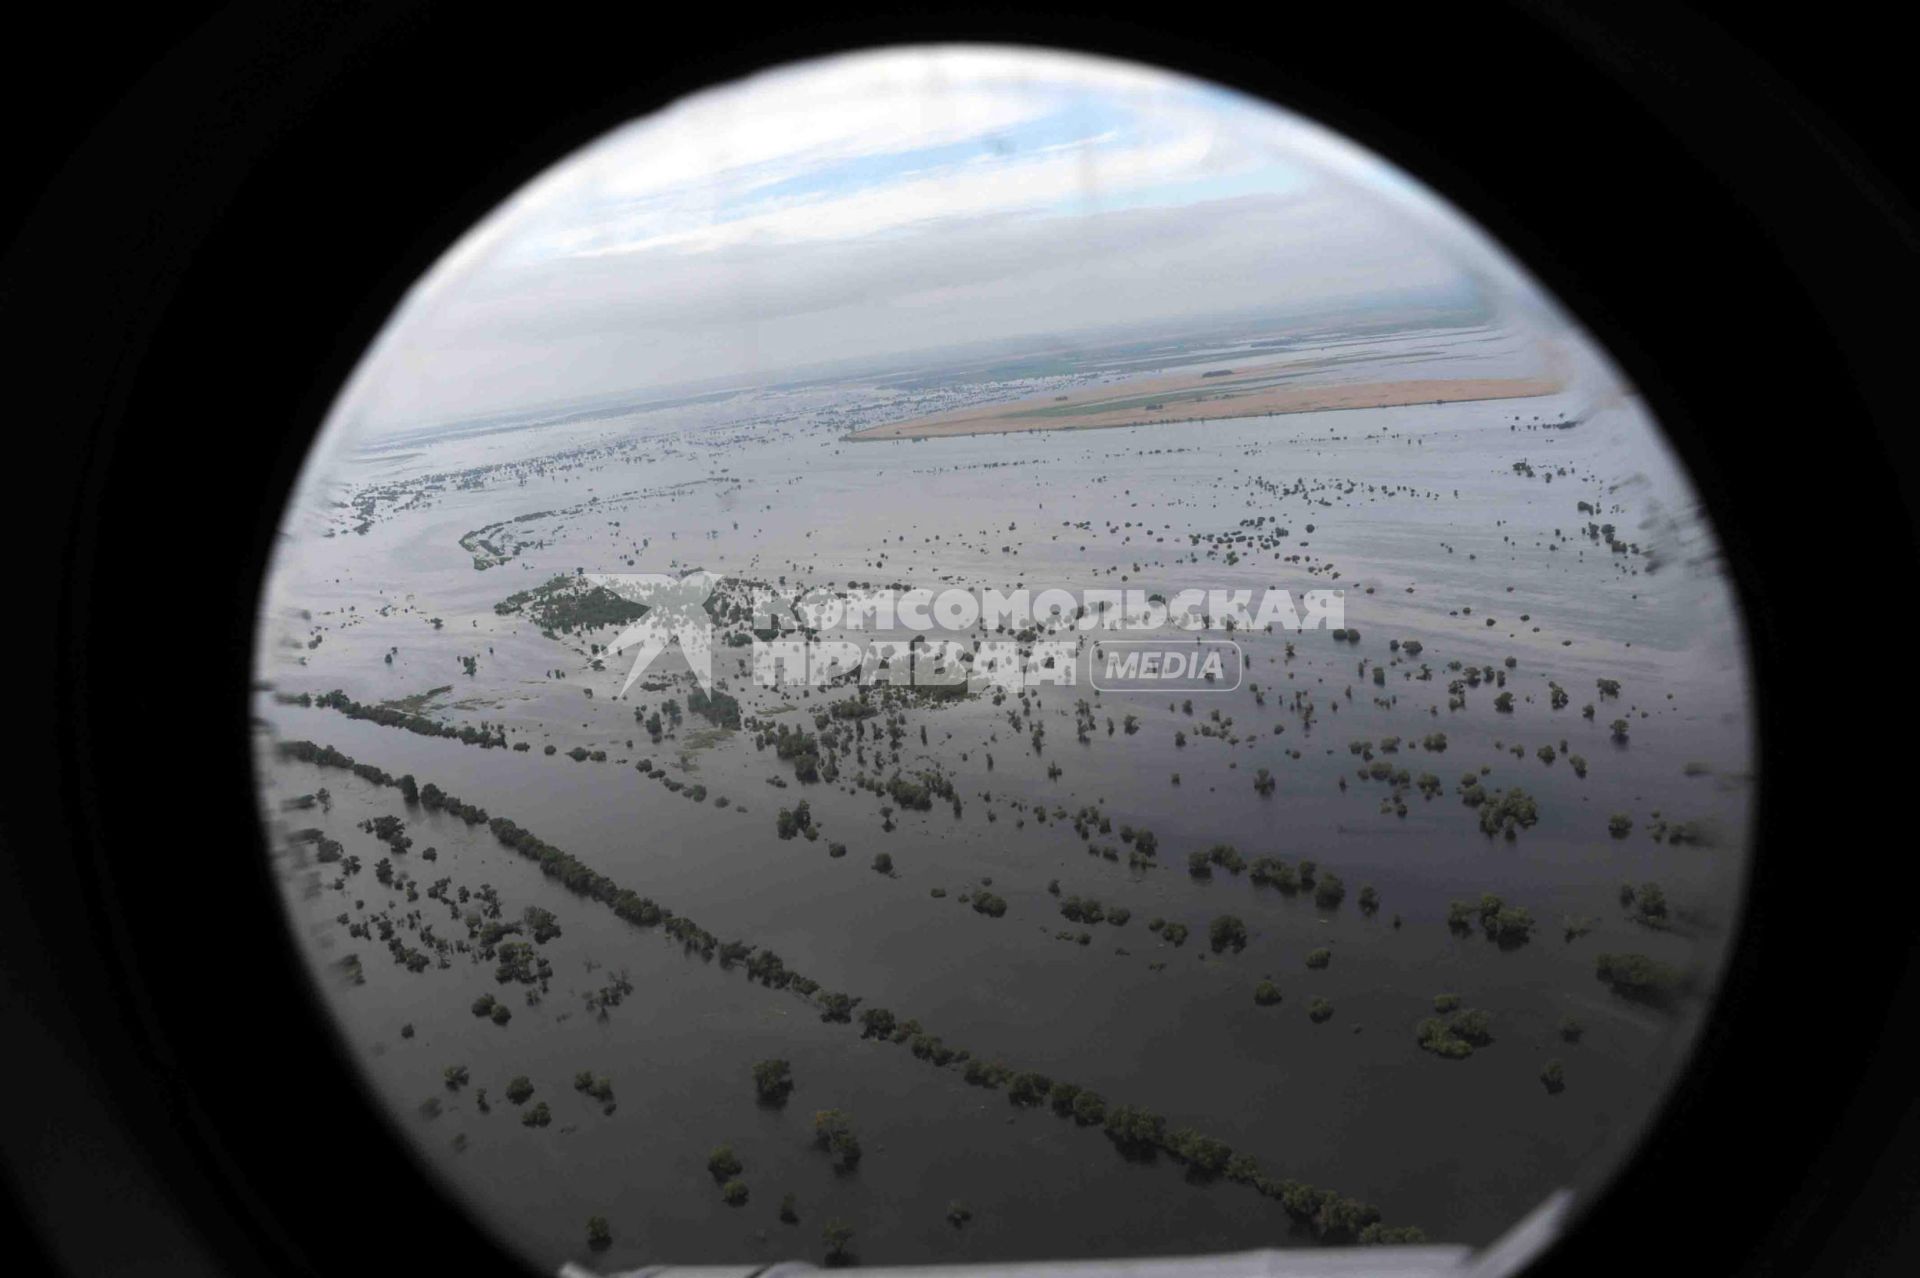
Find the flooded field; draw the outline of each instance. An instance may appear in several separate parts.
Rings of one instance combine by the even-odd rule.
[[[829,1220],[853,1229],[841,1257],[890,1262],[1155,1254],[1362,1241],[1489,1242],[1555,1189],[1597,1187],[1629,1152],[1690,1046],[1740,909],[1754,755],[1739,621],[1709,528],[1640,402],[1574,334],[1456,314],[1235,324],[1024,360],[1001,356],[442,426],[333,443],[309,468],[263,603],[257,708],[262,801],[292,923],[375,1095],[484,1224],[542,1263],[822,1259]],[[711,702],[673,650],[623,694],[631,657],[606,655],[624,616],[568,583],[580,574],[694,571],[781,587],[1342,591],[1345,631],[1237,629],[1245,675],[1232,690],[1104,692],[1080,683],[930,696],[872,687],[764,687],[753,678],[747,623],[724,617]],[[1563,389],[1538,396],[1101,429],[850,442],[863,427],[979,405],[1069,394],[1278,350],[1319,381],[1537,376],[1551,348]],[[755,1064],[785,1060],[791,1090],[759,1095]],[[542,847],[651,904],[626,907]]]

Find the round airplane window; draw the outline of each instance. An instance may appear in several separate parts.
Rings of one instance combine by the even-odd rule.
[[[799,64],[709,91],[612,133],[529,185],[448,251],[395,314],[341,395],[286,513],[258,625],[259,791],[291,923],[371,1090],[481,1224],[539,1266],[761,1261],[984,1262],[1363,1245],[1485,1246],[1555,1194],[1592,1195],[1631,1153],[1692,1046],[1741,908],[1756,760],[1742,622],[1706,513],[1646,404],[1604,352],[1498,245],[1416,181],[1339,136],[1266,103],[1143,66],[1018,48],[904,48]]]

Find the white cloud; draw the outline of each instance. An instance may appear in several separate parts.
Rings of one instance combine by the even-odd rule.
[[[402,309],[354,389],[354,411],[392,425],[593,394],[974,340],[1398,290],[1458,279],[1454,260],[1479,246],[1413,184],[1315,125],[1217,89],[1139,68],[1049,54],[967,49],[862,55],[785,69],[705,93],[609,136],[529,186],[445,258]]]
[[[710,251],[733,244],[830,240],[871,235],[920,224],[1049,207],[1065,201],[1078,201],[1087,212],[1098,211],[1104,200],[1148,185],[1242,172],[1255,162],[1251,156],[1226,157],[1212,137],[1189,134],[1163,141],[1123,148],[1098,142],[1050,147],[1028,158],[983,169],[960,163],[908,180],[834,196],[814,195],[777,201],[763,213],[681,229],[638,234],[604,247],[584,250],[582,256],[633,253],[672,247],[690,251]]]

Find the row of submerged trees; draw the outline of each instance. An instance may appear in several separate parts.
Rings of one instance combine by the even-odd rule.
[[[1233,1153],[1225,1143],[1185,1127],[1169,1131],[1162,1117],[1139,1106],[1113,1104],[1079,1086],[948,1046],[914,1020],[894,1018],[886,1009],[868,1008],[861,1017],[864,1036],[888,1043],[909,1044],[912,1056],[937,1068],[960,1063],[966,1082],[991,1089],[1006,1088],[1011,1104],[1027,1108],[1045,1101],[1081,1126],[1099,1126],[1119,1151],[1134,1159],[1166,1154],[1204,1178],[1220,1174],[1278,1201],[1289,1215],[1325,1242],[1393,1243],[1423,1241],[1418,1227],[1385,1225],[1377,1208],[1330,1190],[1267,1174],[1252,1155]],[[459,810],[471,824],[486,823],[500,843],[538,864],[543,873],[577,894],[601,902],[638,927],[659,926],[688,951],[710,960],[722,948],[719,939],[690,920],[623,886],[505,817],[487,818],[481,810],[460,803]],[[744,959],[751,979],[811,1000],[825,1023],[850,1023],[862,999],[832,990],[787,968],[773,952],[734,942],[726,946],[730,956]],[[325,767],[344,768],[376,784],[397,787],[397,778],[330,747],[294,740],[279,744],[281,756]],[[843,1166],[859,1159],[858,1144],[849,1125],[828,1118],[823,1137]],[[1220,946],[1231,946],[1238,935],[1225,915]],[[1183,941],[1185,926],[1162,922],[1163,937],[1177,928]],[[450,812],[459,800],[447,799]]]

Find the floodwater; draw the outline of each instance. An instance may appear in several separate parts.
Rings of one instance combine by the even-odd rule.
[[[1632,1148],[1686,1054],[1707,999],[1662,1012],[1615,996],[1593,974],[1596,953],[1640,952],[1689,970],[1708,991],[1740,909],[1754,751],[1739,619],[1708,528],[1636,397],[1567,338],[1574,373],[1560,396],[1090,431],[848,444],[846,430],[942,407],[1084,384],[1099,361],[1016,382],[918,369],[912,385],[818,382],[541,426],[440,432],[320,455],[294,508],[264,606],[258,675],[279,695],[340,689],[363,704],[417,697],[431,719],[503,729],[526,753],[431,738],[260,695],[262,788],[292,922],[376,1098],[486,1226],[540,1264],[821,1258],[826,1219],[853,1225],[852,1254],[872,1263],[1171,1254],[1314,1242],[1252,1187],[1122,1157],[1102,1135],[835,1024],[793,991],[770,990],[551,882],[487,833],[341,771],[275,759],[272,739],[310,740],[480,804],[717,935],[777,951],[790,969],[921,1023],[950,1045],[1145,1106],[1257,1156],[1267,1171],[1358,1197],[1438,1242],[1488,1243],[1557,1187],[1599,1187]],[[675,655],[671,690],[622,689],[628,660],[593,661],[614,630],[554,637],[493,605],[558,574],[695,569],[792,584],[1179,589],[1340,588],[1358,646],[1315,633],[1239,633],[1248,677],[1235,692],[1125,693],[1046,687],[1021,728],[988,697],[907,712],[898,768],[948,776],[964,806],[892,814],[851,778],[805,785],[748,731],[724,736],[693,715],[657,744],[634,718],[692,687]],[[414,973],[341,923],[388,917],[407,946],[468,938],[426,887],[439,879],[556,913],[563,933],[537,947],[553,971],[536,1003],[467,946]],[[1525,363],[1526,343],[1497,330],[1291,335],[1303,361],[1338,354],[1341,378],[1504,375]],[[1221,843],[1337,873],[1348,896],[1332,910],[1226,872],[1191,878],[1186,854]],[[1444,992],[1493,1015],[1493,1041],[1461,1061],[1422,1052],[1413,1031]],[[1530,910],[1539,929],[1515,950],[1447,928],[1448,902],[1486,892]],[[1032,819],[1035,803],[1154,831],[1156,867],[1091,856],[1069,821]],[[1540,817],[1511,841],[1484,835],[1458,784],[1484,766],[1487,789],[1524,786]],[[804,727],[829,694],[757,688],[725,647],[715,667],[748,714]],[[1389,762],[1445,784],[1397,815],[1348,743],[1402,738]],[[848,1110],[866,1155],[845,1173],[812,1143],[812,1113]],[[358,823],[396,814],[414,841],[386,888],[371,869],[388,850]],[[1621,907],[1622,882],[1662,886],[1680,925],[1648,928]],[[790,1059],[797,1088],[784,1108],[757,1104],[749,1068],[769,1056]],[[284,832],[312,825],[366,864],[343,882]],[[1171,347],[1170,366],[1222,366],[1271,332]],[[1289,530],[1276,550],[1193,541],[1262,515]],[[1061,917],[1049,881],[1133,916],[1084,928]],[[1513,712],[1483,683],[1449,709],[1450,662],[1502,669]],[[727,1206],[705,1163],[724,1141],[742,1160],[749,1201]],[[550,1127],[522,1126],[505,1084],[524,1073],[553,1109]],[[1221,913],[1245,920],[1245,951],[1211,954],[1206,924]],[[774,814],[805,797],[821,838],[779,839]],[[641,758],[709,792],[698,804],[635,771]],[[1700,822],[1706,844],[1655,842],[1658,820]],[[986,879],[1009,909],[989,919],[958,900]],[[623,971],[633,987],[602,1019],[587,998]],[[612,1081],[613,1113],[571,1086],[581,1069]],[[1612,554],[1587,524],[1609,523],[1642,553]],[[513,1008],[504,1027],[469,1011],[488,992]],[[1177,949],[1146,928],[1158,916],[1193,929]],[[588,1252],[586,1220],[607,1217],[612,1248]],[[326,786],[331,810],[278,808]],[[1086,699],[1098,726],[1077,742],[1074,702]],[[1538,1074],[1560,1058],[1567,1087],[1549,1094]],[[1270,976],[1283,1001],[1257,1007],[1253,987]],[[1361,884],[1379,890],[1378,914],[1358,909]],[[466,1065],[471,1084],[449,1092],[448,1065]],[[1216,708],[1232,729],[1201,735]]]

